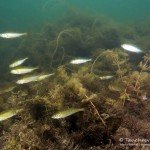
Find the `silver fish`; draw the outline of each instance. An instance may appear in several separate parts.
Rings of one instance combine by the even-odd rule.
[[[40,81],[45,79],[55,74],[53,73],[51,74],[47,74],[39,75],[37,79],[37,81]]]
[[[22,68],[18,68],[11,70],[12,75],[13,74],[24,74],[29,73],[39,68],[37,67],[20,67]]]
[[[0,94],[8,93],[9,92],[15,89],[17,87],[14,85],[9,85],[11,86],[6,86],[1,89],[0,90]]]
[[[22,36],[27,35],[27,33],[17,33],[9,32],[7,33],[1,33],[0,36],[2,38],[10,39],[13,38],[18,38]]]
[[[53,72],[52,74],[48,74],[38,75],[34,75],[26,77],[20,79],[15,83],[20,84],[26,84],[27,83],[40,81],[45,79],[55,74]]]
[[[50,118],[57,119],[66,118],[67,117],[81,111],[84,111],[84,108],[69,108],[69,109],[61,111],[59,111]]]
[[[13,109],[15,108],[4,111],[0,113],[0,121],[2,121],[12,117],[16,115],[20,112],[24,110],[22,109]]]
[[[10,68],[13,68],[19,66],[25,62],[28,58],[27,56],[26,58],[20,59],[16,61],[9,65]]]
[[[75,60],[71,60],[70,63],[73,64],[82,64],[93,60],[91,59],[73,59]]]
[[[101,80],[107,80],[113,78],[113,76],[103,76],[99,77]]]
[[[122,44],[121,47],[125,50],[132,52],[139,53],[143,51],[137,47],[133,45],[127,44]]]

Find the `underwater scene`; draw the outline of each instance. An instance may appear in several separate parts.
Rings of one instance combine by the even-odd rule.
[[[0,150],[150,150],[150,8],[150,0],[12,0],[1,0],[0,3]]]

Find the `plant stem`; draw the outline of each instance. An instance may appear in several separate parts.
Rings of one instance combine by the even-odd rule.
[[[93,102],[90,101],[90,103],[93,107],[96,113],[100,119],[103,125],[106,127],[106,123],[105,122],[102,118],[96,107],[93,103]]]
[[[91,68],[91,73],[93,73],[93,69],[96,62],[99,58],[100,58],[101,54],[99,54],[94,61]]]
[[[72,35],[67,32],[71,31],[73,30],[66,29],[66,30],[61,31],[58,36],[56,42],[56,46],[52,55],[51,65],[50,65],[52,68],[53,59],[57,51],[59,44],[59,40],[62,35],[63,33],[64,35],[64,33],[69,35],[70,36]]]
[[[143,71],[144,67],[146,67],[147,64],[149,60],[147,59],[140,72],[137,78],[134,88],[134,90],[136,90],[138,85],[139,80]]]
[[[89,100],[90,103],[94,109],[94,110],[98,116],[102,123],[105,127],[106,129],[107,127],[105,121],[103,119],[97,109],[93,102]],[[85,95],[87,99],[89,97]]]

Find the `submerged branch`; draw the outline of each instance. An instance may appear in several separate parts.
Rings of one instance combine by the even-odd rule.
[[[63,34],[68,34],[66,35],[72,36],[69,32],[74,30],[70,29],[67,29],[62,31],[61,31],[58,36],[56,40],[56,46],[52,55],[51,65],[50,65],[52,68],[53,60],[53,59],[57,51],[58,50],[59,42],[60,39]]]
[[[147,66],[150,60],[148,59],[150,58],[145,56],[145,61],[144,66],[143,64],[140,72],[135,83],[134,88],[135,91],[139,89],[141,87],[138,87],[138,84],[142,74],[145,68],[148,68],[148,66]],[[138,94],[138,93],[137,92],[137,94]]]
[[[97,60],[100,58],[101,54],[99,54],[94,61],[91,67],[91,73],[93,73],[94,66]]]
[[[94,109],[94,110],[98,116],[102,123],[105,127],[106,129],[107,127],[105,121],[103,119],[97,109],[93,102],[90,100],[89,101],[90,103]],[[89,97],[85,95],[87,99]]]

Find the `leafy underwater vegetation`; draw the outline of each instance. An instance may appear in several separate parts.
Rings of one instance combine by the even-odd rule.
[[[149,71],[150,57],[148,53],[134,54],[123,51],[120,47],[121,43],[127,40],[141,45],[144,49],[148,51],[150,47],[148,42],[150,35],[147,28],[147,25],[126,27],[107,21],[100,17],[92,17],[84,15],[70,14],[70,16],[64,18],[55,24],[49,24],[42,30],[40,34],[31,34],[25,39],[16,41],[15,45],[11,40],[9,47],[4,43],[1,49],[8,49],[12,47],[12,52],[7,55],[7,59],[1,67],[2,72],[7,72],[1,75],[3,79],[15,80],[17,77],[11,76],[6,68],[7,64],[14,58],[28,56],[31,60],[28,64],[38,65],[40,68],[39,72],[55,72],[54,76],[41,82],[33,83],[16,87],[12,92],[0,95],[0,109],[1,111],[16,107],[23,108],[23,112],[11,119],[1,122],[0,127],[0,141],[1,145],[0,149],[9,150],[20,150],[24,149],[37,150],[46,150],[50,149],[55,150],[78,150],[125,149],[127,148],[120,144],[126,144],[126,140],[119,142],[120,138],[124,138],[134,139],[139,138],[147,139],[150,135],[150,103],[148,98],[150,97],[150,87],[149,83],[150,79]],[[84,108],[85,112],[80,112],[64,119],[55,120],[50,117],[59,110],[72,107],[79,108]],[[75,66],[68,64],[70,60],[77,57],[88,57],[94,60],[83,65]],[[108,80],[102,80],[98,77],[112,74],[113,78]],[[129,149],[143,149],[147,147],[138,147],[134,146],[128,146]]]

